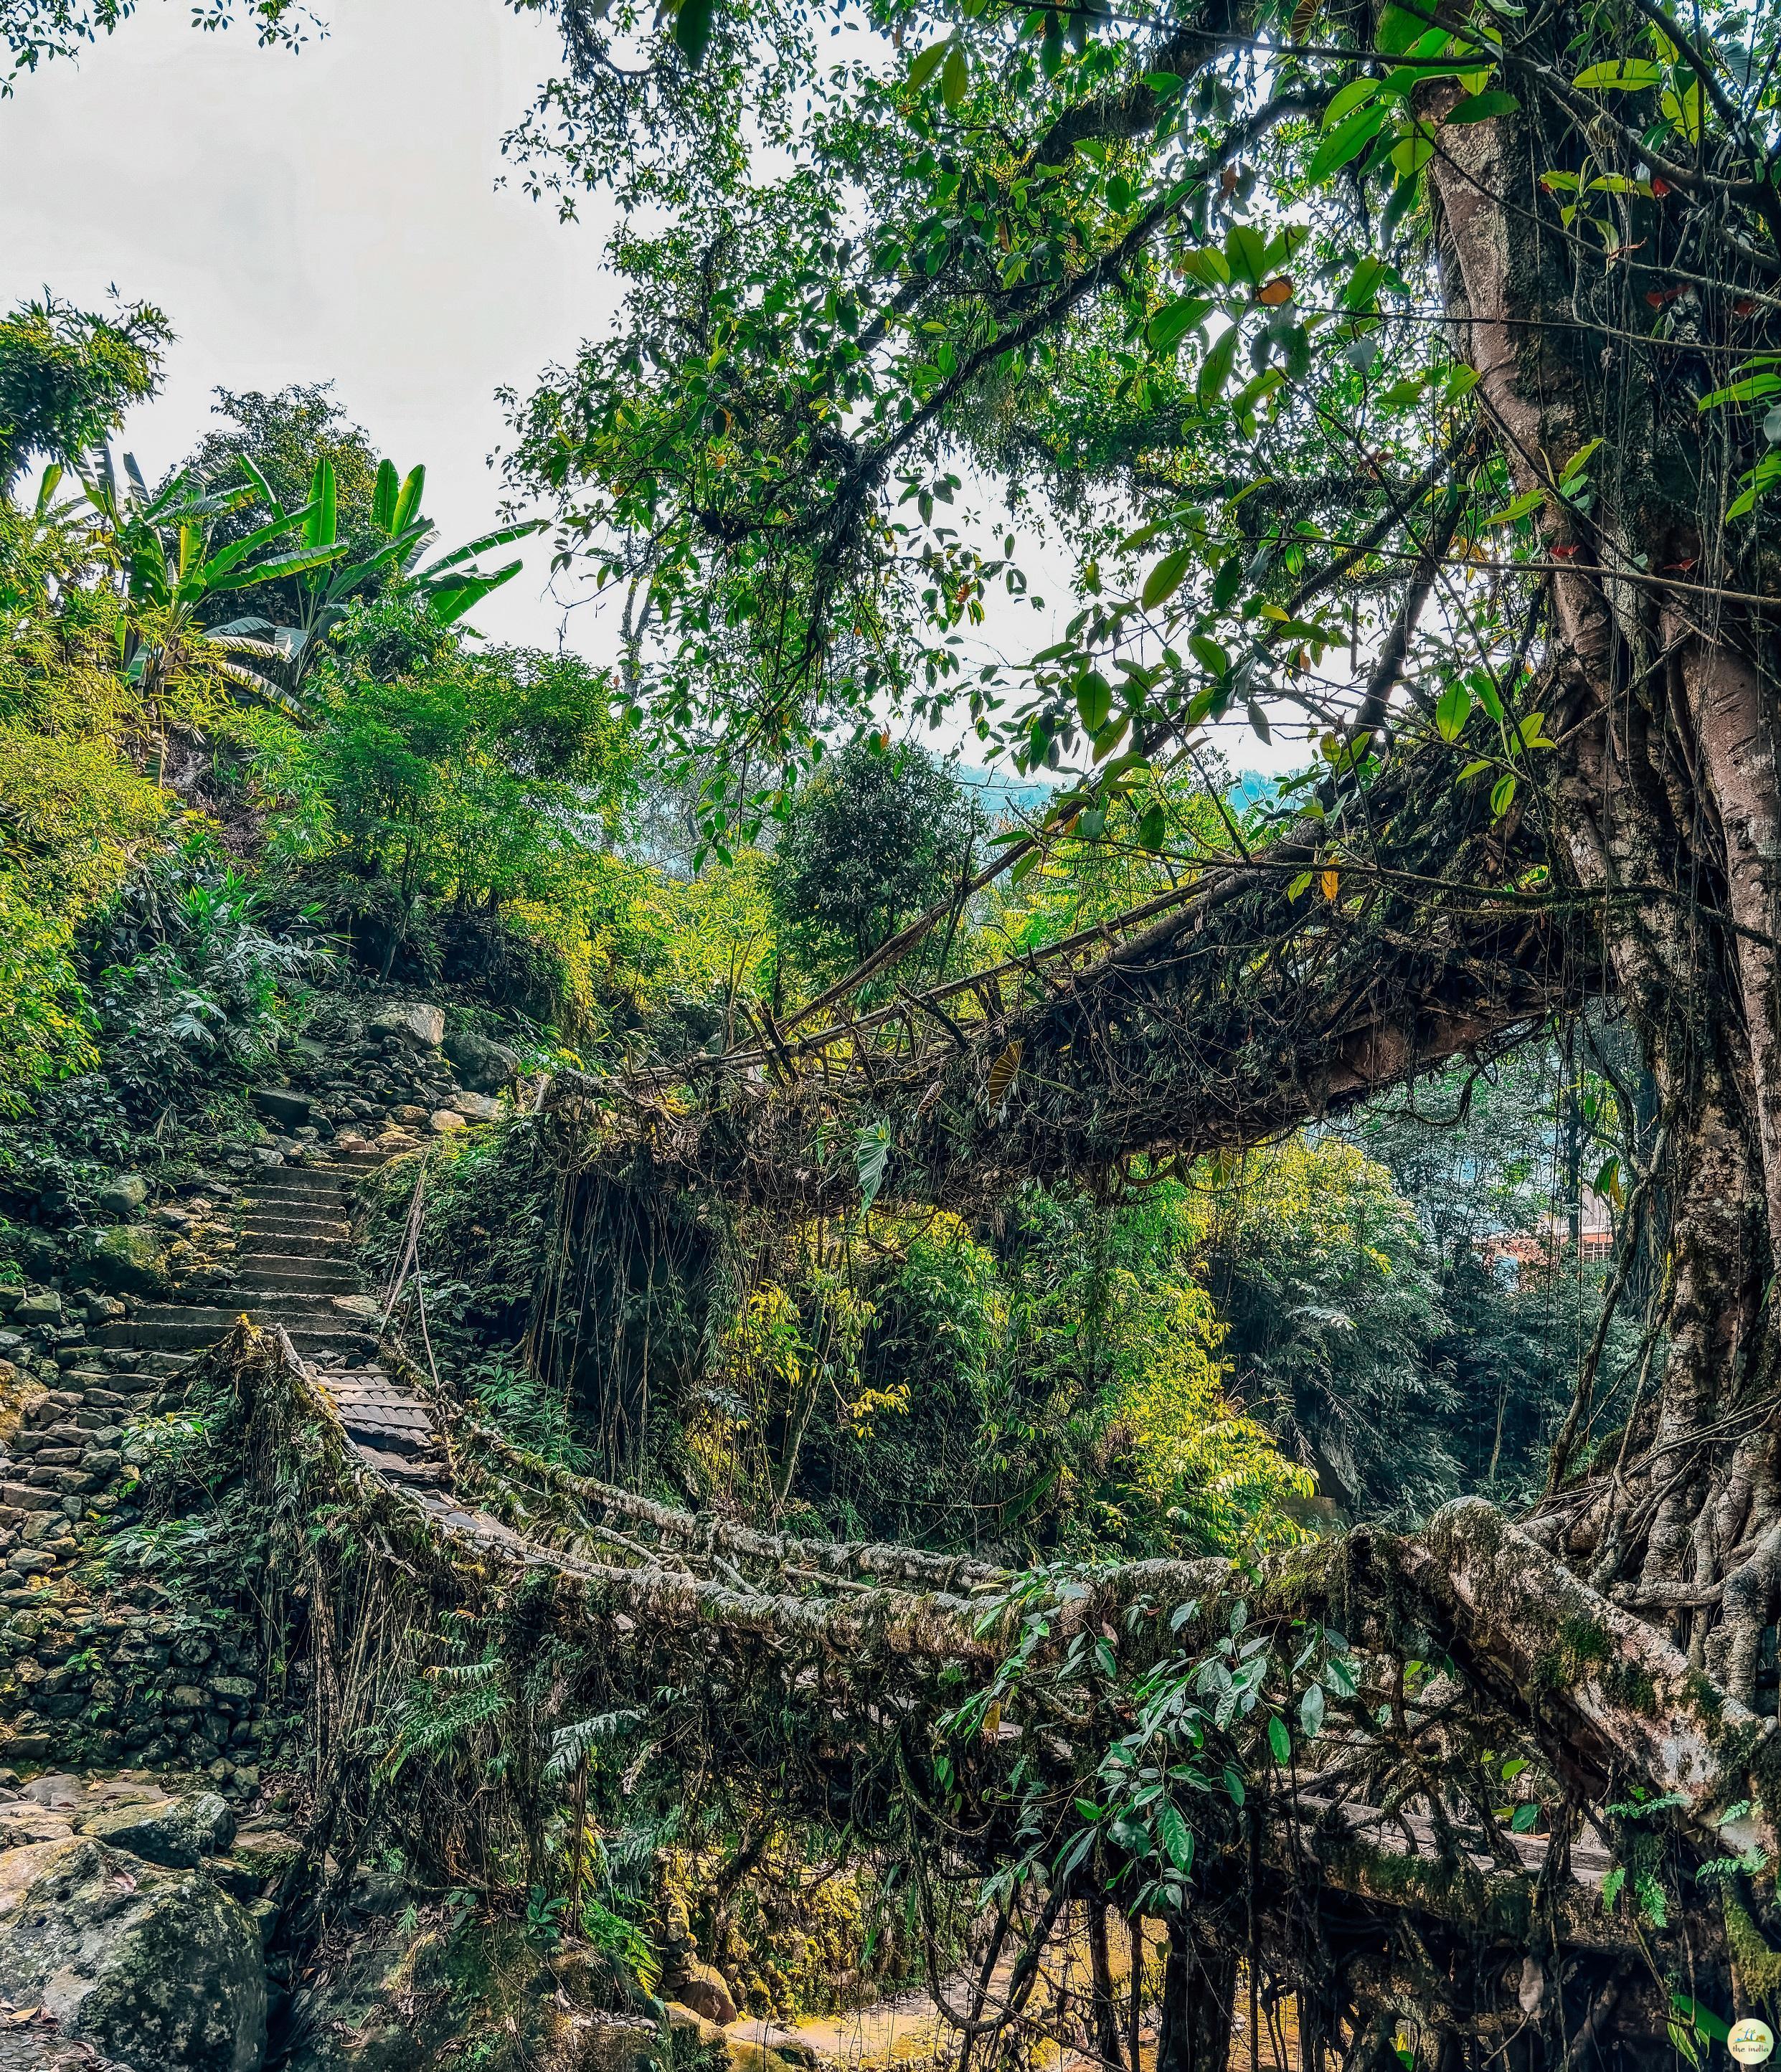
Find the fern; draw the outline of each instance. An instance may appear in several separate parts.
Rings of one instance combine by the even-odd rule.
[[[397,1719],[394,1735],[381,1766],[386,1779],[392,1782],[415,1758],[438,1758],[457,1745],[474,1729],[501,1717],[508,1708],[509,1697],[496,1677],[497,1663],[489,1660],[475,1663],[442,1666],[429,1671],[426,1679],[415,1688]]]
[[[551,1750],[544,1768],[546,1777],[559,1778],[575,1768],[594,1745],[616,1738],[642,1720],[644,1715],[636,1710],[620,1710],[590,1717],[557,1729],[553,1734]]]

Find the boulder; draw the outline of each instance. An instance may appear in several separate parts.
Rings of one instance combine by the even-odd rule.
[[[747,2037],[732,2035],[727,2038],[726,2054],[730,2072],[788,2072],[792,2061]]]
[[[516,1074],[520,1062],[517,1051],[471,1030],[454,1032],[443,1043],[444,1054],[456,1068],[462,1083],[471,1091],[488,1095],[500,1092]]]
[[[260,1884],[284,1877],[298,1860],[301,1848],[294,1836],[268,1819],[249,1819],[238,1828],[231,1848],[231,1858],[235,1866]]]
[[[51,1289],[36,1289],[27,1293],[15,1306],[12,1313],[13,1321],[19,1325],[58,1324],[62,1319],[62,1301],[60,1294]]]
[[[667,1990],[668,1997],[708,2021],[722,2027],[737,2020],[737,2006],[726,1981],[714,1966],[694,1962]]]
[[[726,2039],[731,2065],[744,2067],[747,2061],[738,2058],[738,2053],[759,2050],[772,2054],[794,2066],[804,2068],[804,2072],[816,2072],[820,2057],[814,2047],[796,2032],[766,2020],[744,2021],[732,2027]]]
[[[403,1104],[394,1107],[390,1112],[391,1120],[396,1124],[406,1128],[413,1128],[428,1121],[429,1110],[413,1104]]]
[[[160,1239],[148,1227],[127,1224],[90,1228],[84,1233],[83,1253],[86,1276],[111,1293],[152,1295],[162,1292],[166,1280],[166,1269]]]
[[[47,1231],[26,1230],[14,1247],[17,1260],[26,1276],[40,1281],[55,1274],[59,1263],[59,1252],[56,1239]]]
[[[96,1196],[97,1207],[105,1214],[126,1219],[133,1215],[146,1201],[148,1192],[147,1181],[139,1174],[117,1174]]]
[[[92,1815],[83,1823],[85,1834],[97,1841],[171,1868],[196,1866],[203,1857],[226,1852],[235,1835],[235,1819],[224,1799],[212,1791],[201,1791],[161,1803],[121,1807]],[[187,1708],[195,1711],[203,1707],[204,1693],[193,1689]]]
[[[499,1100],[490,1095],[466,1091],[455,1095],[450,1103],[450,1108],[469,1122],[487,1122],[498,1119],[502,1111],[502,1104]]]
[[[446,1030],[443,1010],[436,1005],[417,1002],[392,1002],[371,1018],[367,1025],[369,1034],[384,1037],[405,1037],[427,1048],[439,1048]]]
[[[256,1112],[274,1124],[287,1130],[294,1130],[311,1123],[313,1106],[309,1098],[290,1089],[281,1087],[254,1088],[250,1097]]]
[[[40,1844],[69,1836],[73,1832],[66,1811],[51,1810],[26,1800],[0,1807],[0,1850],[10,1850],[26,1844]]]
[[[430,1119],[430,1126],[434,1133],[442,1136],[464,1130],[467,1126],[465,1117],[453,1109],[441,1108],[432,1114]]]
[[[246,1912],[199,1870],[164,1869],[106,1847],[90,1835],[43,1843],[0,1854],[0,1993],[18,2005],[42,2005],[66,2033],[125,2059],[135,2072],[257,2072],[265,2044],[266,1980],[257,1926]]]

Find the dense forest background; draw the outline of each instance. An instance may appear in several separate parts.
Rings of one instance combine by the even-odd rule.
[[[673,1067],[796,1009],[961,885],[1049,796],[1043,784],[999,784],[876,728],[835,746],[747,844],[715,850],[701,837],[697,782],[656,775],[619,676],[557,655],[491,646],[466,619],[505,533],[443,557],[425,532],[423,470],[400,482],[327,386],[217,397],[218,426],[169,482],[148,484],[105,448],[127,405],[154,390],[169,327],[150,309],[97,316],[45,302],[16,310],[0,332],[0,387],[10,399],[0,689],[6,843],[3,1061],[14,1271],[50,1166],[71,1201],[145,1135],[196,1141],[286,1055],[331,996],[378,985],[450,994],[541,1066]],[[1343,1516],[1413,1521],[1462,1489],[1530,1496],[1591,1330],[1605,1247],[1578,1241],[1611,1223],[1622,1139],[1636,1130],[1638,1063],[1601,1016],[1243,1156],[1158,1172],[1125,1199],[1028,1187],[977,1222],[903,1207],[807,1227],[736,1271],[726,1314],[701,1316],[652,1421],[603,1463],[837,1531],[997,1549],[1261,1546]],[[893,980],[928,984],[1059,941],[1266,838],[1279,787],[1201,765],[1129,799],[1097,841],[1063,840],[1022,882],[972,893]],[[519,1352],[541,1254],[490,1271],[488,1190],[534,1186],[527,1149],[476,1145],[447,1179],[436,1268],[444,1342],[497,1403],[526,1387]],[[567,1445],[597,1453],[618,1445],[594,1408]]]

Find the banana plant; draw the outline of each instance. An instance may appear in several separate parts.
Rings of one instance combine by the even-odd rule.
[[[264,696],[269,687],[261,669],[232,659],[246,656],[260,664],[275,658],[275,650],[236,628],[206,627],[201,615],[208,599],[283,576],[305,576],[343,553],[344,545],[311,532],[314,506],[287,513],[211,553],[210,537],[216,519],[241,507],[252,490],[210,491],[199,478],[183,470],[151,495],[134,456],[125,454],[121,481],[108,446],[97,449],[80,475],[87,499],[109,532],[120,568],[123,598],[117,630],[121,663],[126,675],[140,684],[150,713],[159,721],[167,689],[177,671],[204,648],[220,674],[246,689]],[[305,536],[299,545],[280,546],[300,530]]]
[[[372,578],[386,567],[420,591],[431,615],[442,624],[451,623],[518,573],[524,564],[518,557],[491,571],[474,565],[479,555],[541,530],[547,521],[539,519],[490,532],[426,566],[418,565],[438,528],[419,512],[426,471],[419,465],[400,479],[391,460],[381,461],[374,484],[370,522],[384,542],[364,559],[340,568],[319,564],[300,575],[302,607],[297,624],[280,626],[262,618],[241,619],[216,630],[220,636],[257,640],[272,651],[268,680],[284,704],[301,713],[305,680],[326,639]],[[339,539],[335,479],[331,462],[324,457],[316,462],[303,517],[305,544],[319,548]],[[241,462],[254,495],[281,520],[285,509],[264,474],[245,455]]]

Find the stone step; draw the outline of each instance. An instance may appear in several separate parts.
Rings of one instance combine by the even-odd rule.
[[[363,1171],[381,1161],[385,1154],[375,1153],[370,1154],[343,1153],[312,1162],[263,1167],[250,1176],[247,1184],[251,1186],[316,1182],[348,1184],[359,1177]]]
[[[249,1210],[244,1227],[246,1235],[278,1235],[335,1238],[343,1244],[350,1239],[350,1227],[343,1219],[290,1210],[254,1208]]]
[[[350,1214],[352,1205],[348,1190],[333,1186],[323,1186],[256,1189],[243,1191],[242,1205],[249,1211],[257,1208],[306,1211],[339,1216]]]
[[[335,1298],[362,1293],[356,1282],[341,1284],[318,1280],[313,1285],[297,1280],[288,1280],[269,1285],[242,1288],[239,1298],[251,1316],[258,1320],[262,1315],[271,1316],[285,1306],[291,1297],[302,1297],[332,1301]]]
[[[348,1259],[332,1259],[320,1252],[305,1254],[269,1251],[243,1255],[238,1277],[241,1285],[272,1290],[294,1287],[299,1282],[315,1284],[306,1293],[360,1293],[361,1281],[355,1267]]]
[[[235,1256],[240,1271],[248,1271],[247,1262],[270,1258],[301,1260],[313,1264],[332,1267],[350,1263],[353,1255],[344,1240],[323,1234],[280,1230],[271,1231],[249,1231],[243,1234]]]
[[[315,1293],[270,1293],[261,1300],[254,1290],[244,1289],[231,1297],[227,1305],[190,1303],[147,1305],[141,1314],[143,1318],[164,1322],[206,1322],[220,1319],[218,1329],[224,1329],[245,1311],[256,1323],[306,1322],[319,1318],[332,1321],[343,1318],[363,1328],[357,1319],[336,1307],[342,1297],[331,1292]]]
[[[213,1346],[233,1326],[239,1312],[213,1313],[212,1321],[160,1321],[150,1312],[121,1323],[103,1326],[111,1343],[138,1347],[152,1354],[193,1353]],[[293,1347],[310,1355],[369,1358],[376,1351],[375,1338],[362,1328],[356,1329],[343,1320],[327,1329],[297,1322],[286,1324]],[[175,1368],[157,1368],[161,1374],[176,1371],[187,1363],[182,1359]],[[224,1318],[220,1328],[213,1318],[220,1313]],[[261,1318],[263,1322],[282,1322],[275,1318]]]
[[[335,1215],[347,1214],[350,1203],[347,1190],[335,1185],[320,1186],[259,1188],[243,1191],[246,1207],[297,1209]]]

